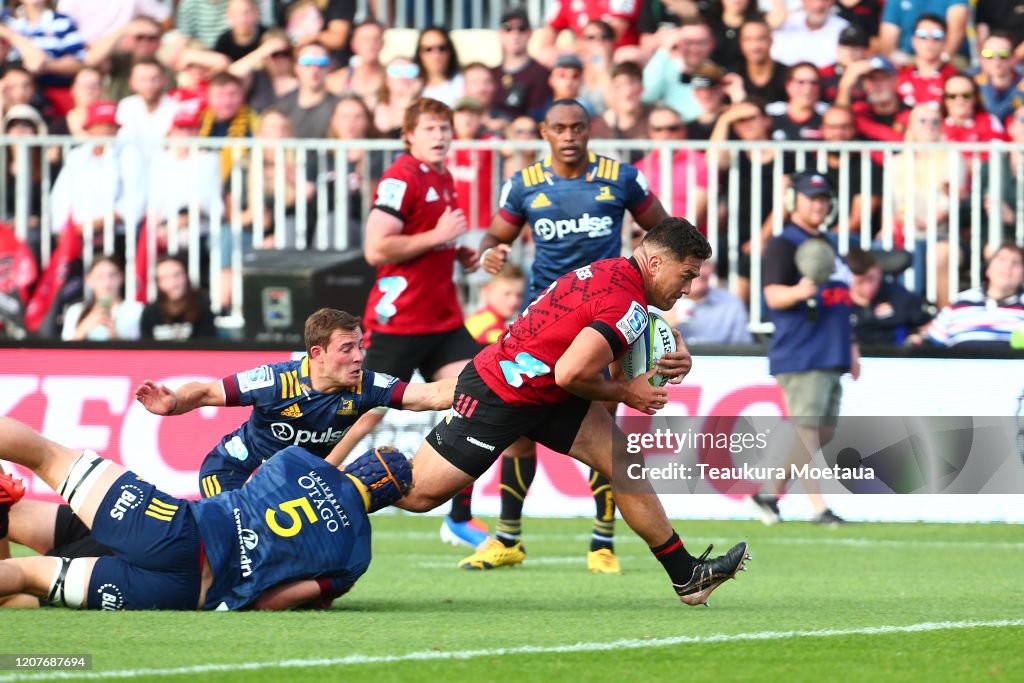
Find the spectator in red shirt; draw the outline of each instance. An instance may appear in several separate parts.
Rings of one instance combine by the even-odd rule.
[[[449,155],[447,166],[454,179],[459,207],[466,216],[470,230],[490,227],[492,211],[492,191],[495,186],[494,169],[494,152],[490,150],[460,148],[455,150]],[[484,126],[484,108],[479,100],[465,96],[456,101],[453,116],[454,135],[456,140],[486,140],[495,138]]]
[[[949,78],[945,84],[940,110],[943,118],[943,130],[946,140],[953,142],[986,142],[992,140],[1009,140],[1001,122],[986,110],[980,99],[976,82],[968,76],[959,73]],[[988,153],[982,153],[982,159],[988,159]],[[967,157],[971,156],[971,152],[964,152]]]
[[[540,61],[548,65],[553,64],[557,56],[555,45],[558,35],[564,30],[571,30],[579,39],[589,22],[598,19],[607,22],[612,28],[615,34],[614,48],[629,45],[637,45],[639,41],[637,22],[641,3],[637,0],[555,0],[551,5],[546,19],[547,25],[541,31],[539,55]]]
[[[917,21],[911,40],[916,58],[913,64],[903,66],[897,73],[897,90],[905,104],[909,107],[928,102],[939,102],[942,98],[944,81],[958,71],[944,57],[943,47],[946,34],[946,25],[943,19],[933,14],[922,14]]]
[[[868,53],[869,37],[859,27],[851,25],[844,29],[840,34],[836,54],[836,62],[820,69],[820,75],[822,79],[822,100],[828,103],[835,103],[838,92],[838,87],[842,77],[852,63],[865,59]]]
[[[671,212],[673,216],[686,217],[703,231],[706,221],[708,199],[707,188],[708,174],[704,153],[684,148],[674,150],[670,167],[670,195],[662,192],[660,143],[655,150],[635,164],[647,179],[652,191],[667,200],[671,198]],[[649,140],[657,143],[687,140],[687,127],[677,112],[668,107],[658,106],[650,112],[647,128]]]
[[[857,132],[863,139],[879,141],[902,141],[910,109],[899,96],[896,87],[896,68],[888,58],[878,56],[853,63],[845,72],[837,92],[836,105],[849,106],[854,115]],[[864,100],[852,99],[851,91],[858,80],[864,91]]]

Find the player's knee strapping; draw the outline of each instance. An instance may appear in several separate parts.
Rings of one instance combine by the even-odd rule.
[[[51,581],[49,590],[45,599],[48,604],[73,608],[84,608],[87,590],[86,560],[81,558],[77,559],[59,558],[61,562]]]
[[[73,464],[58,492],[68,503],[74,512],[78,514],[91,488],[111,463],[99,456],[94,451],[86,450]]]

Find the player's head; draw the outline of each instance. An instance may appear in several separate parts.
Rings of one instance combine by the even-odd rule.
[[[526,280],[523,270],[517,265],[513,263],[506,263],[500,271],[492,276],[492,279],[483,286],[481,291],[483,303],[490,308],[500,317],[506,320],[510,319],[522,309]]]
[[[304,333],[307,352],[310,362],[310,369],[315,381],[323,380],[325,384],[335,386],[348,386],[358,383],[364,355],[362,332],[360,328],[360,318],[340,310],[322,307],[307,318]]]
[[[590,131],[590,120],[588,112],[579,101],[571,99],[556,100],[551,106],[550,106],[540,127],[541,134],[549,144],[553,157],[560,163],[571,166],[588,163],[587,150]]]
[[[846,256],[846,261],[852,273],[850,288],[850,294],[856,304],[861,305],[866,305],[872,301],[879,291],[883,274],[881,265],[870,251],[866,251],[855,245],[851,245]]]
[[[453,138],[453,112],[445,103],[429,98],[419,98],[406,109],[403,122],[402,135],[406,150],[416,159],[439,168],[443,166],[450,145]]]
[[[634,253],[642,272],[647,303],[663,310],[670,310],[681,296],[688,293],[693,279],[699,276],[703,261],[711,257],[712,251],[707,240],[692,223],[682,217],[669,217],[657,224],[647,233]]]
[[[411,462],[402,453],[391,447],[383,447],[376,449],[371,449],[344,467],[344,473],[351,478],[361,493],[366,510],[371,513],[395,503],[412,489],[413,483]]]

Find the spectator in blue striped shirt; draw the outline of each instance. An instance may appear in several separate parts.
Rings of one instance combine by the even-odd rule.
[[[66,16],[53,11],[50,0],[20,0],[14,14],[6,10],[2,19],[5,24],[18,33],[30,39],[35,46],[45,51],[47,58],[37,71],[37,84],[44,90],[59,113],[63,113],[70,105],[69,88],[73,77],[82,68],[85,55],[85,45],[74,22]],[[9,57],[13,60],[18,58],[15,49]]]
[[[962,348],[1008,349],[1013,329],[1024,324],[1024,249],[1016,244],[1009,242],[1000,246],[990,260],[985,271],[985,282],[983,286],[962,292],[952,304],[943,309],[928,330],[930,340],[937,345]]]

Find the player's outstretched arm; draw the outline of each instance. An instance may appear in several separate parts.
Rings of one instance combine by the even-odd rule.
[[[196,382],[189,382],[174,390],[146,379],[136,390],[136,399],[151,413],[164,416],[183,414],[200,407],[209,406],[226,406],[226,398],[221,380],[206,383]]]
[[[403,396],[401,408],[405,410],[421,411],[438,410],[446,410],[452,406],[457,378],[451,377],[428,383],[412,383],[407,386]]]
[[[265,591],[255,602],[252,607],[256,610],[277,611],[316,605],[310,604],[321,599],[321,589],[317,581],[309,579],[279,585]]]

